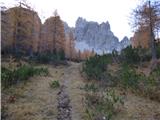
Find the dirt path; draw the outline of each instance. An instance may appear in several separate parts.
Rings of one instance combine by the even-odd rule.
[[[26,83],[17,85],[12,87],[6,91],[2,93],[2,104],[5,103],[7,107],[7,111],[6,109],[8,115],[5,120],[57,120],[58,112],[57,106],[58,106],[58,95],[57,93],[61,90],[59,89],[54,89],[49,86],[49,83],[54,80],[59,80],[61,85],[62,85],[66,86],[64,90],[68,97],[70,101],[68,106],[71,106],[70,117],[71,115],[71,120],[85,120],[84,115],[85,115],[84,108],[82,101],[84,92],[84,90],[81,90],[80,87],[84,86],[85,82],[81,76],[79,70],[81,64],[77,63],[70,63],[70,65],[68,66],[60,66],[55,68],[55,67],[47,65],[48,68],[51,75],[47,77],[40,77],[42,76],[32,78],[28,81]],[[126,95],[126,98],[124,102],[124,110],[119,113],[117,117],[114,118],[114,120],[160,120],[160,103],[155,102],[129,93],[129,94]],[[15,102],[11,103],[7,103],[8,97],[11,95],[17,96]]]
[[[69,63],[72,65],[69,67],[64,69],[64,76],[62,78],[62,83],[60,83],[67,87],[66,88],[65,90],[66,90],[70,98],[71,101],[70,105],[71,103],[72,109],[71,114],[72,120],[83,120],[84,110],[83,103],[82,105],[83,92],[85,91],[81,90],[80,91],[80,87],[84,85],[84,82],[82,77],[81,76],[79,71],[80,65],[79,63]]]
[[[6,116],[6,120],[57,120],[58,112],[57,108],[58,104],[58,99],[57,101],[58,96],[57,94],[59,91],[59,89],[54,89],[50,87],[50,82],[54,80],[59,80],[61,85],[65,85],[66,86],[65,90],[67,93],[71,101],[72,110],[71,113],[72,120],[82,120],[83,109],[82,106],[82,92],[79,88],[83,82],[79,72],[79,64],[73,63],[72,62],[70,66],[60,66],[55,68],[55,67],[47,65],[48,66],[45,65],[43,66],[48,68],[50,73],[50,76],[44,77],[41,76],[32,78],[25,83],[21,83],[17,85],[10,88],[2,93],[2,103],[6,105],[7,110],[6,110],[8,115]],[[10,96],[15,96],[16,100],[12,103],[8,102]]]

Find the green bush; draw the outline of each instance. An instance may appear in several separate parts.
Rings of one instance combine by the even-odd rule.
[[[160,76],[160,65],[158,66],[157,67],[153,72],[155,72],[157,76]]]
[[[41,63],[48,63],[51,59],[51,57],[49,55],[45,54],[40,54],[36,56],[35,59],[37,61]]]
[[[5,89],[6,88],[14,84],[15,84],[20,81],[26,80],[30,77],[34,76],[35,75],[48,75],[49,73],[47,69],[48,68],[35,68],[31,66],[25,65],[22,66],[18,68],[11,71],[9,69],[2,67],[2,77],[1,75],[2,81],[2,85]]]
[[[136,89],[137,88],[140,80],[141,80],[142,76],[138,74],[137,74],[135,70],[130,68],[128,65],[124,65],[120,68],[122,69],[119,71],[120,76],[119,74],[120,79],[119,77],[120,81],[120,82],[125,88],[129,88]]]
[[[13,72],[8,69],[4,67],[2,67],[1,70],[1,79],[2,87],[6,87],[12,84],[14,74],[13,73]]]
[[[160,58],[160,42],[159,43],[158,42],[156,46],[157,58]]]
[[[110,62],[111,63],[112,60],[110,55],[104,55],[102,56],[98,55],[93,56],[95,57],[91,57],[87,60],[85,62],[83,65],[83,72],[85,72],[86,76],[87,74],[88,79],[92,79],[101,80],[105,71],[107,70],[107,66]]]
[[[61,61],[65,60],[65,54],[63,50],[60,50],[62,51],[51,53],[50,52],[38,54],[39,55],[35,56],[32,58],[30,59],[36,61],[40,63],[45,63],[54,62]]]
[[[34,68],[34,74],[37,75],[47,76],[49,73],[48,69],[46,68]]]
[[[88,84],[90,83],[86,84],[85,85],[82,89],[84,89],[86,91],[91,91],[95,92],[98,91],[98,87],[93,83]]]
[[[140,61],[140,57],[138,53],[138,49],[135,49],[131,47],[133,46],[129,46],[127,47],[121,51],[122,62],[127,62],[125,63],[131,64],[138,63]]]
[[[90,92],[86,93],[85,98],[86,115],[87,118],[90,119],[96,119],[100,120],[105,118],[107,120],[111,120],[114,114],[115,115],[118,108],[119,110],[121,106],[122,108],[123,103],[123,99],[122,97],[115,94],[115,91],[111,90],[106,91],[108,92],[104,92],[100,94],[101,93],[96,93]]]
[[[136,72],[135,68],[133,68],[125,64],[126,65],[123,65],[116,75],[118,76],[116,77],[120,79],[119,80],[117,85],[121,85],[123,88],[133,90],[131,91],[137,94],[141,95],[156,101],[160,101],[160,95],[159,97],[160,90],[160,86],[159,88],[160,82],[159,83],[160,77],[160,67],[158,67],[153,71],[152,72],[149,76],[145,76],[142,72],[141,74],[136,73]]]
[[[22,66],[16,70],[13,71],[15,79],[19,80],[18,81],[22,80],[26,80],[31,76],[33,76],[35,72],[33,67],[31,66],[24,65]]]
[[[56,81],[52,81],[50,84],[50,87],[53,88],[59,88],[60,86],[60,84],[58,80],[54,80]]]
[[[123,62],[124,64],[124,62],[128,64],[137,64],[141,62],[148,61],[152,60],[151,59],[151,53],[149,49],[139,47],[137,48],[133,48],[130,46],[127,47],[121,51],[121,55],[120,53],[121,59],[122,61],[120,62]]]

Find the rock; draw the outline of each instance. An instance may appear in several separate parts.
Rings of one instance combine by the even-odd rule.
[[[82,51],[86,49],[92,50],[93,48],[96,53],[101,54],[104,52],[111,53],[114,49],[118,51],[122,51],[120,50],[131,44],[129,39],[126,37],[123,38],[121,42],[119,40],[114,34],[111,30],[110,25],[108,21],[100,24],[96,23],[98,22],[89,21],[91,22],[86,21],[86,19],[79,17],[76,22],[75,28],[71,28],[66,24],[68,23],[64,23],[65,33],[67,37],[68,32],[71,31],[75,34],[74,35],[76,42],[76,48],[81,50]]]
[[[130,45],[131,45],[131,41],[128,39],[129,38],[125,36],[121,41],[120,43],[121,45],[121,49],[125,48]]]
[[[58,107],[57,105],[58,110],[58,114],[57,119],[60,120],[71,120],[71,111],[70,100],[68,95],[65,89],[66,88],[63,84],[60,89],[60,92],[56,95],[58,95]]]

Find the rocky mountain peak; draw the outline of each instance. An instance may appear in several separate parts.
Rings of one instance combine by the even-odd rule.
[[[110,25],[108,21],[106,23],[104,22],[100,24],[100,27],[106,30],[106,31],[109,30],[110,32]]]
[[[85,19],[81,17],[79,17],[76,22],[76,27],[80,27],[81,28],[85,27],[85,26],[87,23],[86,19]]]
[[[131,42],[126,35],[121,41],[120,43],[121,43],[122,48],[124,48],[130,45],[131,43]]]
[[[79,17],[76,22],[76,24],[75,28],[72,28],[72,30],[74,34],[76,41],[76,48],[81,50],[82,52],[84,49],[88,49],[90,50],[94,49],[98,54],[102,54],[104,52],[110,53],[111,52],[115,49],[115,50],[119,51],[130,44],[130,42],[128,38],[126,37],[125,36],[121,42],[119,42],[119,40],[114,34],[111,30],[110,25],[108,21],[98,24],[98,22],[91,21],[87,21],[87,20],[81,17]],[[69,29],[68,25],[65,23],[64,27],[66,32],[66,34]]]

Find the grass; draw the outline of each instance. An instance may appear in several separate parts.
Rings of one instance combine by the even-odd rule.
[[[58,80],[55,80],[50,83],[50,87],[55,89],[60,87],[60,84]]]
[[[88,83],[84,86],[83,90],[84,89],[86,93],[85,94],[84,104],[85,108],[85,119],[90,120],[97,120],[101,119],[110,120],[112,119],[113,115],[116,115],[118,110],[123,104],[123,98],[120,96],[116,95],[115,91],[111,89],[109,90],[107,90],[99,91],[100,88],[96,85],[93,83]]]
[[[91,91],[95,92],[98,91],[98,87],[93,83],[88,83],[86,84],[85,85],[83,88],[80,88],[84,90],[87,92]]]
[[[155,69],[149,76],[145,76],[145,74],[137,72],[137,68],[136,68],[132,66],[132,67],[128,65],[122,65],[120,70],[115,74],[116,78],[118,78],[117,83],[117,85],[119,85],[123,88],[127,90],[128,89],[132,91],[132,92],[141,96],[143,96],[149,98],[153,100],[158,101],[160,102],[160,87],[159,89],[160,82],[159,84],[160,76],[159,78],[160,72],[160,68]]]
[[[7,88],[12,85],[21,82],[19,81],[24,81],[29,79],[31,77],[35,75],[41,75],[45,76],[49,74],[48,69],[46,68],[36,68],[32,66],[27,65],[23,65],[15,69],[11,70],[7,68],[3,67],[2,66],[1,76],[2,88]]]
[[[87,59],[83,65],[82,71],[86,74],[87,78],[91,80],[92,79],[100,80],[103,79],[104,72],[107,70],[107,66],[111,61],[111,56],[109,55],[102,55],[104,56],[97,55],[93,56],[95,57],[90,57],[88,60]]]

